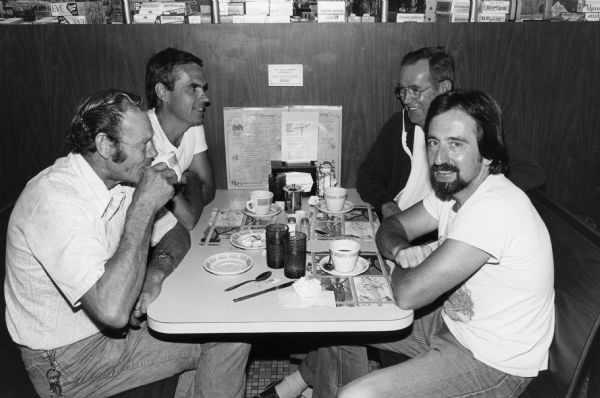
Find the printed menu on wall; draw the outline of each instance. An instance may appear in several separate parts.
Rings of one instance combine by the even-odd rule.
[[[317,162],[328,161],[334,165],[336,175],[340,175],[341,157],[341,140],[342,106],[288,106],[284,107],[242,108],[224,107],[224,126],[228,189],[267,189],[272,160],[316,160]],[[282,158],[282,138],[285,134],[283,146],[287,149],[301,142],[295,134],[304,133],[300,127],[306,127],[306,137],[312,134],[313,138],[304,141],[315,142],[314,135],[318,136],[316,149],[309,147],[302,151],[296,146],[291,157],[289,152]],[[318,120],[318,129],[313,123]],[[306,113],[306,118],[302,118],[302,112]],[[316,159],[309,159],[316,155]]]

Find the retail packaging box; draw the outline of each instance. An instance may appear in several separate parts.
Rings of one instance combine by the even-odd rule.
[[[23,18],[17,18],[13,17],[11,18],[0,18],[0,24],[4,25],[13,24],[20,24],[24,22]]]
[[[345,1],[317,0],[317,15],[319,16],[327,14],[332,15],[345,15],[346,5]]]
[[[134,14],[133,17],[133,22],[137,24],[152,24],[156,23],[156,21],[157,15],[149,14]]]
[[[346,18],[345,15],[341,14],[318,14],[317,17],[317,21],[320,23],[328,23],[332,22],[337,23],[346,22]]]
[[[35,14],[38,8],[37,2],[29,1],[11,1],[4,4],[2,11],[3,17],[8,19],[13,18],[21,18],[25,22],[31,22],[35,20]],[[43,15],[46,16],[51,16],[49,15]],[[16,22],[10,22],[13,23],[18,23]]]
[[[37,12],[50,12],[51,16],[69,16],[73,15],[77,16],[86,15],[103,15],[105,14],[103,1],[92,1],[88,2],[37,2]]]
[[[284,15],[289,16],[293,15],[293,1],[270,1],[269,6],[269,15]]]
[[[451,13],[456,14],[465,14],[463,13],[469,14],[471,9],[471,2],[468,0],[453,0],[451,4],[450,11]]]
[[[461,23],[468,22],[470,21],[469,14],[467,13],[452,13],[450,17],[450,22],[457,23]]]
[[[388,21],[392,22],[393,21],[399,23],[409,22],[413,22],[420,23],[425,22],[425,15],[422,13],[404,13],[388,12]]]
[[[55,16],[56,17],[51,16],[47,16],[35,20],[33,23],[34,24],[58,24],[60,23],[59,18],[61,17]]]
[[[199,4],[199,12],[202,14],[206,14],[211,15],[211,10],[212,10],[210,5],[203,4]]]
[[[504,14],[509,15],[510,11],[511,2],[507,0],[482,0],[479,5],[479,13],[486,14]]]
[[[375,22],[375,16],[371,15],[363,15],[361,18],[361,22],[372,23],[370,22]]]
[[[506,14],[498,13],[481,13],[477,15],[477,22],[506,22]]]
[[[597,12],[593,13],[589,12],[591,13],[585,13],[585,20],[588,21],[600,21],[600,13]]]
[[[266,23],[289,23],[291,22],[290,15],[268,15],[266,19]]]
[[[245,10],[245,14],[248,15],[268,15],[269,13],[269,4],[268,0],[264,0],[266,1],[256,1],[246,2]]]
[[[105,22],[104,16],[98,15],[91,15],[65,15],[60,17],[64,19],[60,22],[63,24],[75,25],[78,24],[104,24]]]
[[[177,15],[161,15],[156,18],[156,23],[163,24],[181,24],[185,23],[185,16]]]
[[[195,13],[187,16],[188,22],[190,24],[198,24],[202,23],[203,24],[208,23],[212,23],[212,18],[210,14],[199,13]]]
[[[246,15],[239,17],[242,18],[242,23],[267,23],[267,15],[265,14],[254,14],[250,15],[246,14]],[[235,17],[234,19],[234,24],[235,22]]]
[[[349,23],[358,23],[362,22],[362,17],[360,16],[358,16],[353,13],[352,13],[348,16],[347,21]]]
[[[223,2],[219,1],[218,3],[219,9],[219,15],[222,16],[226,16],[230,15],[228,13],[229,3],[227,2]]]
[[[159,2],[146,2],[142,3],[139,10],[139,14],[150,15],[168,15],[183,16],[192,14],[199,11],[197,2],[195,1],[180,2],[168,1],[163,1]]]
[[[228,4],[228,15],[244,15],[245,13],[245,3],[241,2],[231,2],[229,3]]]

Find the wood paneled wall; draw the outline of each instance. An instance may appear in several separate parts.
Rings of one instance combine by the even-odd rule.
[[[226,187],[225,157],[222,108],[226,106],[343,105],[342,185],[354,188],[357,169],[385,120],[400,107],[392,92],[397,81],[401,57],[408,51],[424,46],[443,45],[456,57],[458,86],[486,90],[499,101],[504,110],[507,139],[510,145],[522,145],[547,173],[546,193],[565,205],[600,222],[599,165],[598,157],[600,114],[600,23],[440,24],[327,24],[251,25],[9,26],[0,28],[0,210],[14,201],[28,179],[66,152],[65,137],[75,105],[89,93],[109,87],[126,89],[144,95],[144,64],[152,54],[170,45],[193,52],[204,60],[211,101],[206,123],[207,138],[219,188]],[[271,63],[304,64],[304,87],[267,87],[267,66]]]

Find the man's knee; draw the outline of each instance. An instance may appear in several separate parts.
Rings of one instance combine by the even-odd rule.
[[[377,398],[376,395],[370,387],[365,383],[364,384],[361,380],[357,380],[345,386],[342,389],[338,395],[338,398]]]

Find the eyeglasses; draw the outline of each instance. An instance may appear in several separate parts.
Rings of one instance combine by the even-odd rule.
[[[396,96],[399,100],[403,100],[409,96],[412,98],[417,99],[421,98],[422,94],[429,89],[433,87],[431,86],[427,87],[423,89],[414,88],[410,87],[404,87],[398,84],[395,89],[394,92]]]

